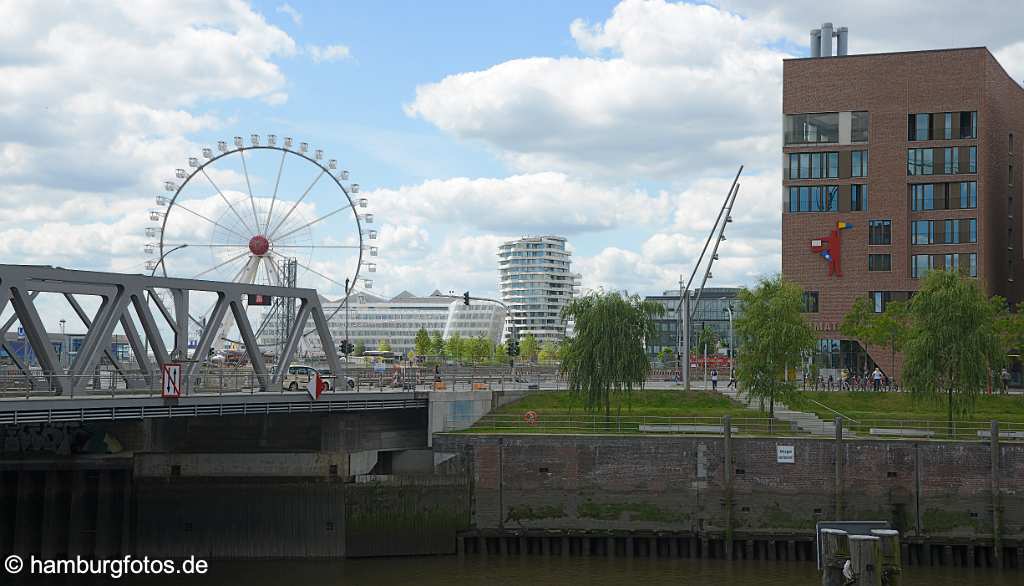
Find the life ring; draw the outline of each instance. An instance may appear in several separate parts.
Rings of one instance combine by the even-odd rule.
[[[530,425],[534,425],[537,423],[538,417],[537,413],[532,410],[525,412],[523,417],[524,421]]]
[[[330,384],[329,382],[325,380],[321,380],[320,385],[320,392],[322,393],[329,392],[330,388]]]

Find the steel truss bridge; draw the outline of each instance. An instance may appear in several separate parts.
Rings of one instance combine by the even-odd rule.
[[[14,313],[0,325],[0,344],[11,363],[0,375],[0,424],[256,414],[422,408],[428,403],[425,395],[409,392],[358,393],[330,391],[314,401],[305,393],[282,393],[282,380],[288,369],[284,367],[269,369],[242,301],[248,294],[295,299],[299,308],[285,336],[285,344],[277,365],[289,365],[304,335],[317,335],[330,371],[340,376],[342,369],[317,292],[312,289],[72,270],[44,266],[0,265],[0,315],[11,305]],[[76,356],[65,366],[45,328],[39,307],[42,293],[61,295],[87,329]],[[243,368],[220,367],[209,362],[217,333],[229,319],[237,327],[249,365]],[[196,346],[189,349],[189,300],[198,293],[216,299]],[[183,389],[180,398],[164,398],[160,394],[162,364],[181,363]],[[7,340],[7,331],[18,322],[38,362],[38,369],[19,357]],[[132,364],[120,361],[111,351],[111,340],[119,324],[132,350]],[[79,300],[91,296],[100,306],[91,317]]]

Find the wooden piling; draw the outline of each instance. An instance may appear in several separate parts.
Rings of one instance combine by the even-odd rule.
[[[879,562],[882,567],[884,583],[890,586],[897,586],[901,585],[902,563],[902,553],[899,532],[891,529],[873,529],[870,534],[880,539],[880,553]]]
[[[820,537],[822,541],[822,586],[842,586],[846,583],[842,573],[843,566],[850,556],[846,531],[834,529],[822,529]]]
[[[850,535],[848,538],[852,573],[855,579],[854,586],[882,586],[882,568],[880,562],[880,540],[877,536],[859,535]]]

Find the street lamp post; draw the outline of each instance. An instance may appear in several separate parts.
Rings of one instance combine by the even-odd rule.
[[[734,351],[733,320],[733,309],[731,304],[727,304],[724,310],[728,313],[729,319],[729,350],[728,355],[730,362],[730,379],[734,378],[733,377],[735,356]]]
[[[64,368],[65,364],[66,348],[67,342],[65,331],[66,320],[63,318],[59,320],[59,324],[61,333],[60,360],[60,365]]]
[[[349,316],[350,292],[349,288],[350,278],[346,278],[345,283],[345,289],[346,293],[345,302],[345,340],[346,346],[350,343],[349,334]],[[345,351],[345,360],[348,364],[349,353]]]

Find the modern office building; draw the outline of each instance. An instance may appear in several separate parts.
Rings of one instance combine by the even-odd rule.
[[[440,333],[446,340],[456,333],[463,338],[485,336],[496,343],[500,340],[506,312],[499,304],[473,300],[467,307],[461,298],[453,299],[436,291],[427,296],[418,296],[405,291],[389,299],[358,291],[352,294],[351,304],[347,311],[348,339],[355,345],[362,343],[367,350],[376,350],[384,340],[397,355],[406,355],[415,349],[415,335],[423,327],[429,334]],[[332,338],[337,342],[346,339],[346,310],[343,304],[324,300],[324,311],[330,317],[329,326]],[[323,354],[317,336],[306,336],[300,355],[317,356]],[[262,343],[273,346],[276,332],[270,327]]]
[[[1021,167],[1016,158],[1024,125],[1024,91],[984,47],[897,53],[830,56],[822,32],[820,57],[784,60],[783,129],[782,274],[805,289],[805,310],[819,337],[818,366],[831,369],[869,370],[877,363],[887,375],[899,377],[900,357],[893,362],[884,348],[864,348],[839,334],[838,326],[857,298],[867,295],[878,313],[891,301],[908,299],[931,269],[957,270],[978,279],[988,294],[1006,296],[1012,303],[1020,299],[1021,229]]]
[[[510,327],[514,327],[519,338],[532,334],[540,342],[558,342],[566,336],[567,325],[560,315],[562,308],[576,295],[582,276],[571,272],[571,253],[566,248],[566,239],[558,236],[527,237],[503,243],[498,250],[499,285],[503,302],[508,306],[510,314]]]
[[[690,347],[692,352],[699,355],[703,350],[698,347],[698,340],[702,331],[706,327],[714,331],[723,349],[731,344],[730,316],[728,311],[732,310],[733,321],[741,315],[741,304],[737,302],[738,288],[705,288],[699,297],[691,297]],[[646,352],[652,361],[657,359],[662,350],[668,348],[674,353],[678,353],[680,317],[677,311],[680,298],[678,290],[667,290],[661,296],[646,296],[644,301],[651,301],[664,306],[664,313],[655,320],[656,335],[646,343]]]
[[[15,332],[6,332],[0,343],[0,365],[15,365],[20,363],[29,367],[39,367],[38,357],[26,337],[20,336]],[[81,347],[84,343],[87,334],[71,333],[55,333],[49,332],[47,336],[60,363],[66,366],[73,364]],[[126,337],[120,334],[111,335],[110,347],[111,354],[118,362],[127,364],[133,360],[133,356],[130,345]],[[101,360],[107,360],[107,356],[103,356]]]

